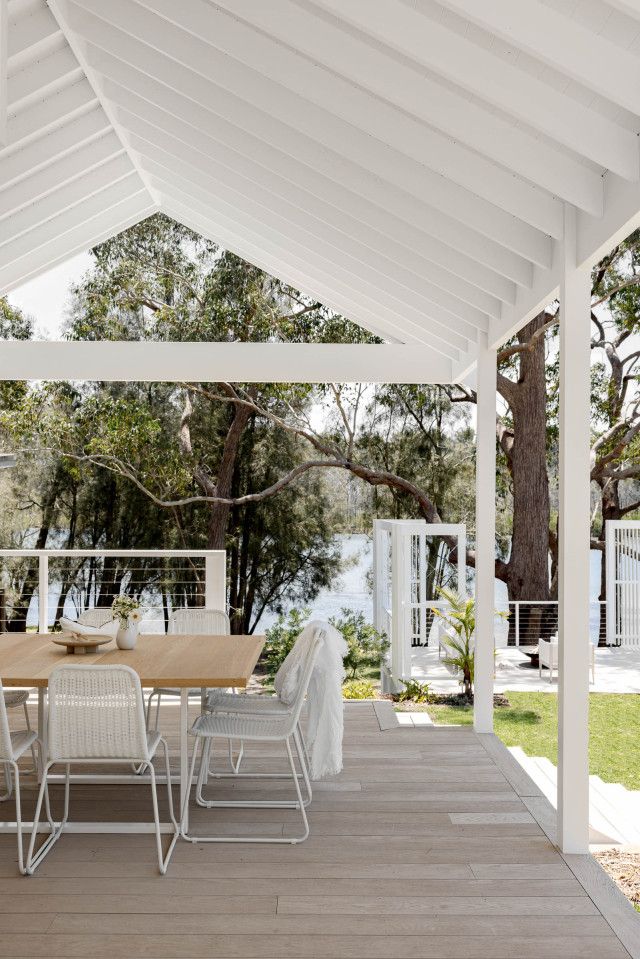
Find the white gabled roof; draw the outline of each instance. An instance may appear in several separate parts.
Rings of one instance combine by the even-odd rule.
[[[0,289],[8,290],[47,267],[160,209],[395,343],[423,345],[440,355],[454,376],[471,364],[480,332],[498,342],[556,293],[565,203],[577,208],[579,256],[587,263],[640,222],[640,0],[225,0],[48,0],[9,0],[8,146],[0,152]]]

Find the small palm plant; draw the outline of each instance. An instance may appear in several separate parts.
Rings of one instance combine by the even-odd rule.
[[[447,608],[443,609],[434,608],[434,614],[441,618],[453,635],[448,635],[447,646],[454,652],[443,659],[444,663],[457,669],[461,674],[462,693],[470,701],[473,697],[474,665],[475,654],[472,645],[472,638],[475,628],[475,601],[471,598],[467,599],[450,589],[438,586],[437,593],[447,604]]]

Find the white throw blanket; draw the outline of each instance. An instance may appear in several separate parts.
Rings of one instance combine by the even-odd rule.
[[[84,639],[88,639],[99,636],[108,636],[115,638],[119,628],[119,624],[118,620],[112,620],[99,627],[94,627],[61,617],[60,624],[64,632],[68,632],[74,637],[81,637]]]
[[[342,685],[345,674],[343,659],[349,649],[341,633],[327,622],[315,620],[308,623],[298,638],[293,648],[278,671],[274,683],[276,693],[285,704],[291,705],[295,698],[306,658],[318,630],[322,633],[322,642],[316,658],[307,697],[308,712],[307,743],[310,755],[310,776],[314,780],[338,774],[342,769],[343,714]]]

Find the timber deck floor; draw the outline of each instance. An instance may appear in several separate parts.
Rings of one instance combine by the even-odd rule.
[[[449,959],[612,959],[629,955],[602,914],[533,817],[480,738],[467,728],[397,727],[382,732],[372,704],[347,704],[344,772],[334,781],[317,784],[310,814],[311,836],[304,844],[275,846],[246,844],[194,845],[179,841],[166,877],[158,876],[152,835],[64,835],[33,878],[20,877],[16,869],[15,836],[0,836],[0,957],[81,957],[85,959],[191,959],[197,957],[224,959]],[[72,788],[71,818],[150,819],[148,787],[141,785],[102,786],[76,785]],[[277,836],[295,826],[295,812],[287,810],[196,810],[192,818],[194,828],[267,832]],[[175,734],[176,708],[163,706],[163,721]],[[25,817],[32,815],[34,783],[25,786]],[[247,784],[215,786],[219,793],[246,793]],[[275,795],[282,788],[274,782],[258,787]],[[2,805],[3,819],[12,818],[12,802]],[[264,751],[253,768],[267,768]]]

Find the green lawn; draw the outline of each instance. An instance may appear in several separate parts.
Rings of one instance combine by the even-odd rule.
[[[629,789],[640,790],[640,695],[628,694],[594,694],[590,695],[590,772],[601,777],[604,781],[621,783]],[[495,711],[495,732],[507,746],[519,746],[529,755],[546,757],[557,765],[557,695],[548,693],[529,693],[508,691],[506,695],[511,703],[510,707],[497,707]],[[437,724],[472,724],[472,708],[430,705],[426,709]]]

